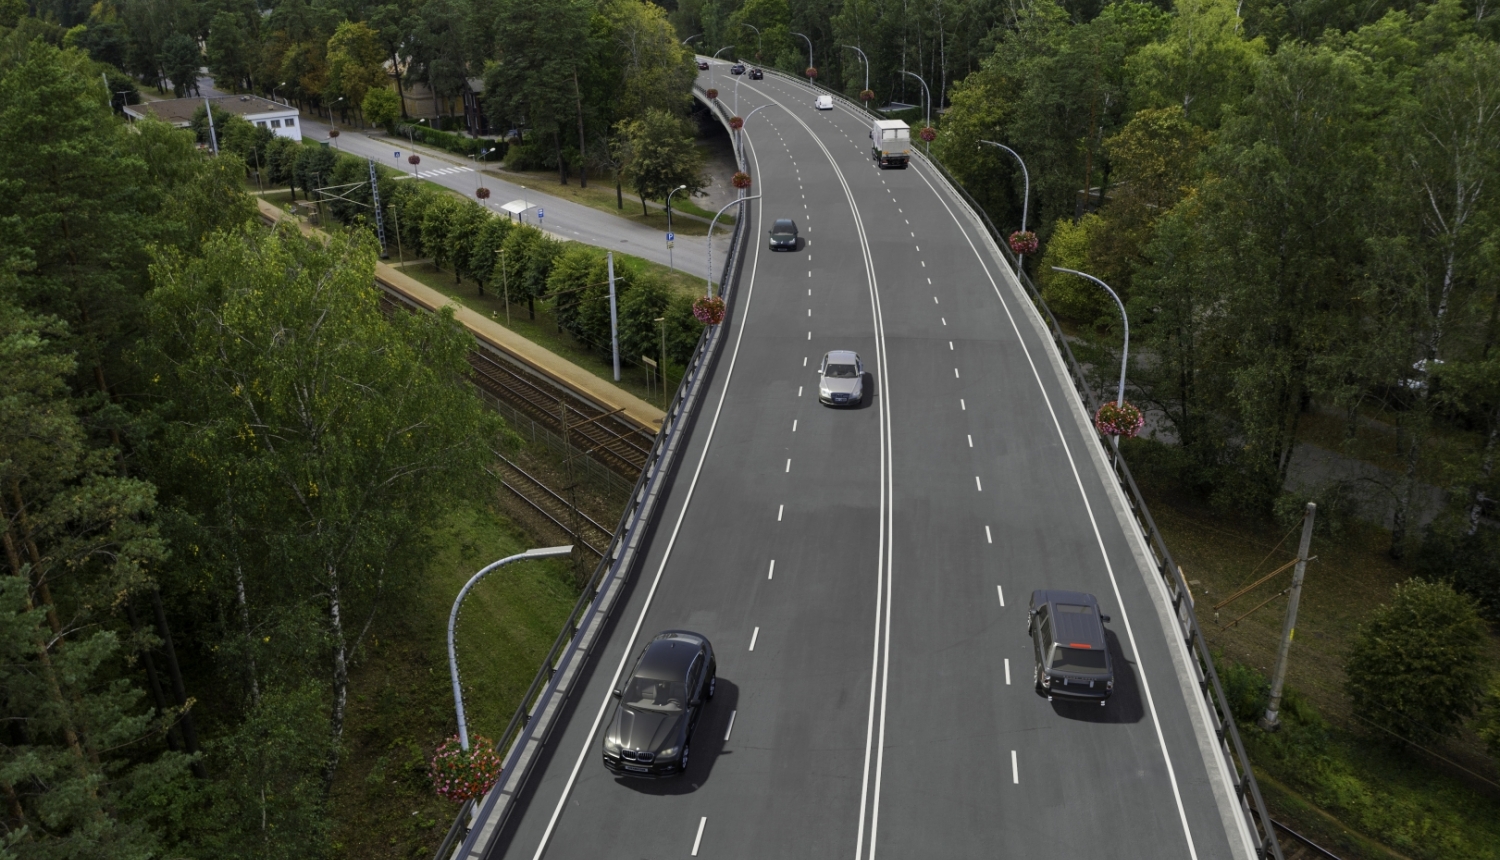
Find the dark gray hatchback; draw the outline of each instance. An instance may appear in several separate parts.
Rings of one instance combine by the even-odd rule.
[[[792,219],[777,219],[770,230],[770,241],[769,246],[771,250],[796,250],[798,241],[798,227]]]
[[[1114,676],[1103,625],[1110,617],[1101,613],[1096,598],[1091,594],[1067,591],[1037,590],[1032,593],[1028,611],[1028,630],[1033,642],[1036,690],[1051,700],[1055,697],[1094,701],[1104,704],[1114,689]]]
[[[603,736],[603,762],[608,769],[621,776],[660,777],[681,775],[688,767],[692,735],[707,700],[713,697],[716,685],[716,662],[710,642],[700,634],[670,629],[659,634],[646,645],[627,677],[612,694],[620,701]]]

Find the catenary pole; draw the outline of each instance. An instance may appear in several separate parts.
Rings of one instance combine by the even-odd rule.
[[[1316,513],[1316,504],[1310,501],[1306,506],[1297,562],[1294,572],[1281,642],[1271,684],[1270,697],[1267,709],[1259,724],[1266,731],[1274,732],[1280,729],[1279,713],[1290,648],[1293,641],[1302,585],[1304,580],[1306,566],[1309,559],[1310,544]]]

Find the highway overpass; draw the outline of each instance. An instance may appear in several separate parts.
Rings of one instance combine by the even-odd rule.
[[[866,120],[851,104],[815,112],[812,91],[798,81],[768,73],[766,80],[739,83],[738,113],[746,116],[745,155],[759,195],[723,348],[633,576],[551,725],[528,780],[506,803],[504,820],[471,835],[462,854],[476,858],[963,858],[1250,858],[1255,844],[1167,592],[1048,333],[989,236],[925,161],[883,172],[870,160]],[[609,693],[645,640],[670,627],[708,635],[719,654],[719,688],[698,728],[688,775],[659,783],[616,779],[601,764],[601,733],[615,702]],[[1108,707],[1048,701],[1034,691],[1026,603],[1038,587],[1089,591],[1104,607],[1118,681]],[[821,355],[835,348],[859,351],[869,373],[865,407],[835,411],[817,403],[816,372]],[[808,243],[794,253],[773,253],[764,246],[772,218],[794,217]],[[721,100],[732,101],[734,84],[721,67],[716,77]]]

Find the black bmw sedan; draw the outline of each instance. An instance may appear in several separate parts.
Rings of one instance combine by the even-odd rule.
[[[688,631],[671,630],[660,633],[646,645],[627,677],[614,692],[618,704],[603,737],[603,762],[610,771],[623,776],[662,777],[681,775],[688,767],[693,731],[708,699],[714,695],[716,683],[716,662],[711,645],[705,637]]]

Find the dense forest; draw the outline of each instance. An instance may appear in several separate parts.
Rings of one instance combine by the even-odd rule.
[[[643,201],[676,184],[647,176],[641,152],[675,145],[690,169],[692,53],[720,51],[800,74],[874,105],[922,103],[921,77],[933,94],[934,155],[1009,233],[1027,223],[1042,245],[1026,264],[1091,366],[1112,367],[1121,326],[1113,301],[1081,280],[1052,277],[1052,265],[1092,272],[1120,291],[1131,320],[1130,398],[1149,409],[1153,439],[1129,443],[1131,462],[1230,517],[1293,517],[1310,495],[1286,491],[1294,451],[1313,415],[1335,416],[1337,449],[1380,465],[1383,480],[1330,480],[1312,493],[1331,520],[1374,496],[1385,511],[1383,551],[1459,592],[1407,588],[1351,663],[1351,696],[1443,736],[1468,723],[1500,751],[1500,689],[1474,657],[1487,639],[1477,614],[1500,616],[1500,474],[1500,23],[1485,1],[1387,2],[901,0],[434,0],[380,4],[320,0],[0,0],[0,569],[1,788],[6,807],[0,857],[316,857],[339,853],[331,792],[344,763],[346,714],[373,629],[409,598],[434,511],[486,502],[494,488],[483,464],[514,437],[465,387],[464,335],[446,317],[382,317],[370,281],[379,249],[358,210],[332,208],[341,229],[325,241],[255,225],[248,166],[295,191],[358,179],[367,168],[312,141],[298,146],[226,117],[217,158],[188,132],[119,116],[138,91],[193,94],[202,66],[221,90],[269,95],[358,123],[391,125],[413,109],[395,83],[423,85],[446,115],[475,80],[508,165],[631,183]],[[492,285],[497,275],[585,342],[602,342],[599,250],[563,244],[381,171],[381,196],[415,248],[452,274]],[[1405,606],[1455,619],[1464,671],[1436,697],[1390,698],[1412,687],[1382,659]],[[627,341],[646,352],[662,316],[673,356],[689,352],[698,332],[686,306],[643,275],[623,298]]]

